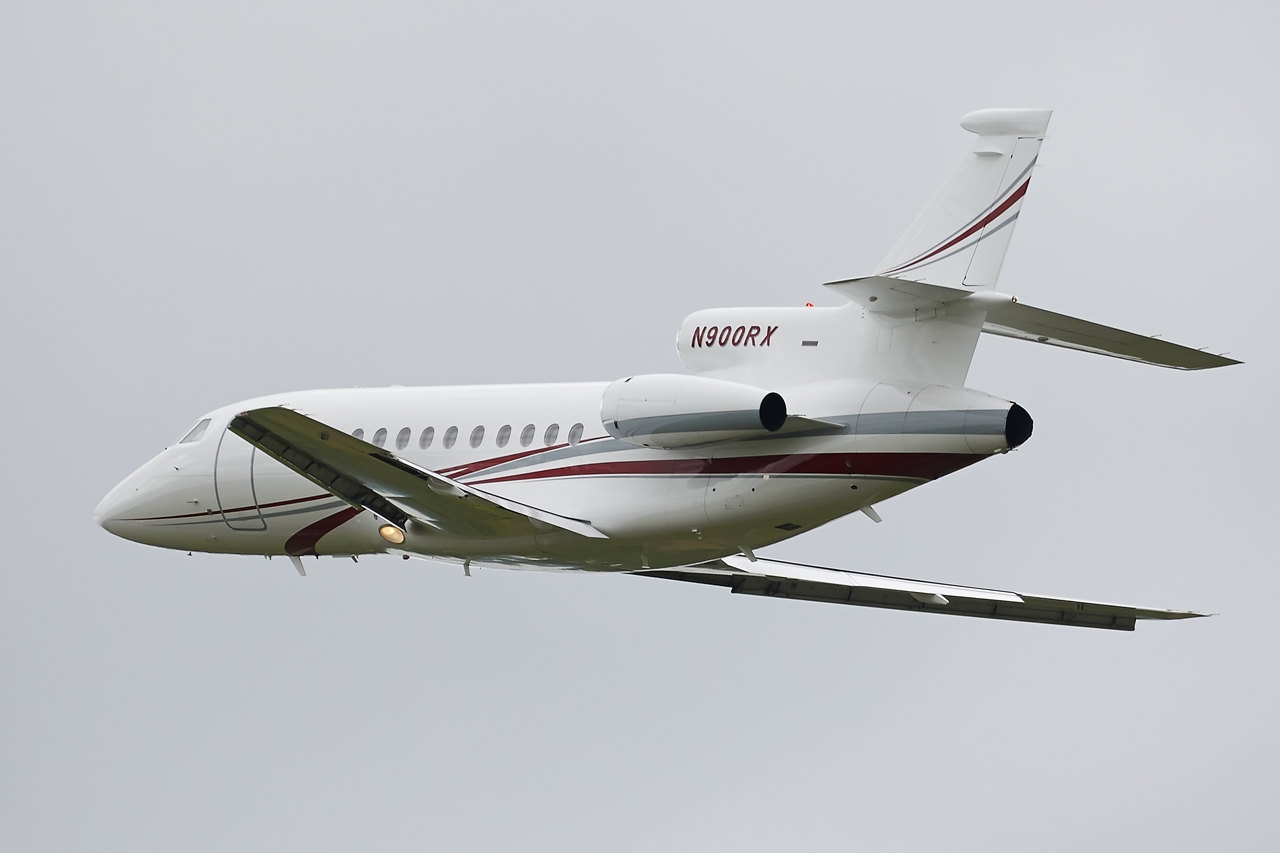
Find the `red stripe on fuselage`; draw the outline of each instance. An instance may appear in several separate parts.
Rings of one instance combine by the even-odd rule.
[[[265,509],[294,504],[331,498],[335,496],[327,493],[321,495],[271,502],[256,506],[250,505],[228,509],[220,510],[223,514],[260,509]],[[170,520],[215,515],[220,511],[207,511],[203,512],[167,516],[130,519],[123,519],[132,521]]]
[[[567,443],[548,447],[544,447],[499,457],[490,458],[438,470],[438,473],[454,478],[462,477],[498,465],[569,446]]]
[[[363,511],[359,508],[348,507],[331,515],[325,517],[303,528],[288,539],[285,544],[285,553],[292,556],[316,555],[315,546],[322,537],[343,524]]]
[[[488,458],[469,463],[448,468],[438,469],[437,473],[456,479],[482,471],[486,469],[510,462],[531,457],[538,454],[565,449],[571,446],[568,442],[521,452],[499,457]],[[578,446],[584,445],[594,441],[607,440],[611,436],[599,436],[579,441]]]
[[[471,485],[552,478],[621,475],[729,476],[760,474],[803,474],[881,476],[894,476],[924,479],[936,479],[986,458],[979,454],[933,453],[863,453],[859,454],[804,454],[706,459],[673,459],[607,462],[565,466],[548,470],[527,472],[474,481]]]

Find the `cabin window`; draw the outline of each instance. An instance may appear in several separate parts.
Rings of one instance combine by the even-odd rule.
[[[532,424],[528,424],[522,431],[520,439],[520,444],[525,447],[529,446],[533,440],[536,432],[536,427]]]
[[[352,433],[353,437],[358,440],[363,440],[364,436],[364,430],[361,428],[356,428]]]
[[[499,430],[496,436],[496,446],[503,449],[508,443],[510,439],[512,431],[512,426],[508,424],[502,426]]]
[[[210,419],[203,419],[194,427],[190,431],[179,443],[192,443],[197,442],[203,438],[211,421]]]
[[[372,443],[379,447],[385,446],[388,432],[386,428],[380,428],[375,432]]]
[[[395,445],[397,450],[404,450],[408,445],[411,435],[411,429],[408,427],[404,427],[399,432],[396,438]]]
[[[477,426],[472,432],[470,436],[469,443],[472,448],[478,448],[483,441],[485,433],[485,428],[482,426]]]
[[[445,449],[451,449],[457,441],[458,429],[456,426],[451,426],[446,431],[443,438],[443,445]]]
[[[576,423],[570,430],[568,436],[568,441],[570,445],[576,446],[582,438],[584,430],[584,427],[582,423]]]
[[[430,447],[434,439],[435,431],[433,427],[427,427],[422,432],[419,438],[419,447],[424,450]]]
[[[556,423],[552,423],[547,429],[544,435],[544,444],[547,446],[551,446],[557,441],[559,434],[559,425]]]

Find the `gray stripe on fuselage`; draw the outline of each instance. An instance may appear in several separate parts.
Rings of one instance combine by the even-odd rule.
[[[980,410],[950,410],[894,412],[838,416],[822,416],[821,420],[843,425],[856,435],[894,435],[898,434],[917,435],[1003,435],[1007,412],[1001,409]],[[780,439],[792,438],[806,433],[776,436]],[[776,438],[772,435],[757,437],[751,440]],[[816,430],[811,435],[825,434]]]
[[[1007,414],[1004,409],[984,410],[951,410],[880,413],[856,415],[823,416],[822,420],[843,425],[860,435],[912,434],[923,435],[1003,435]],[[461,476],[461,480],[482,479],[549,463],[577,460],[593,455],[646,450],[612,437],[593,439],[574,447],[567,447],[502,463]],[[749,441],[783,440],[804,437],[806,433],[788,433],[780,436],[770,433],[743,439]],[[812,435],[827,435],[831,433],[815,430]]]
[[[908,434],[915,435],[950,435],[961,434],[984,435],[1003,435],[1005,427],[1006,411],[996,410],[953,410],[906,412],[867,414],[859,415],[855,421],[854,432],[858,435]]]

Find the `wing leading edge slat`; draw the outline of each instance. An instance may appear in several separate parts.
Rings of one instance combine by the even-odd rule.
[[[921,581],[825,568],[772,560],[730,557],[694,566],[633,572],[640,575],[726,587],[733,593],[995,619],[1131,631],[1139,619],[1173,620],[1206,616],[1202,613],[1141,608],[1087,601],[1024,595],[1012,592]]]

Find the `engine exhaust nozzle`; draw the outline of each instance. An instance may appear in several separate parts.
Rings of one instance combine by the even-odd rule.
[[[1027,411],[1015,402],[1008,411],[1005,423],[1005,440],[1010,449],[1016,448],[1023,444],[1031,437],[1033,430],[1033,420]]]

